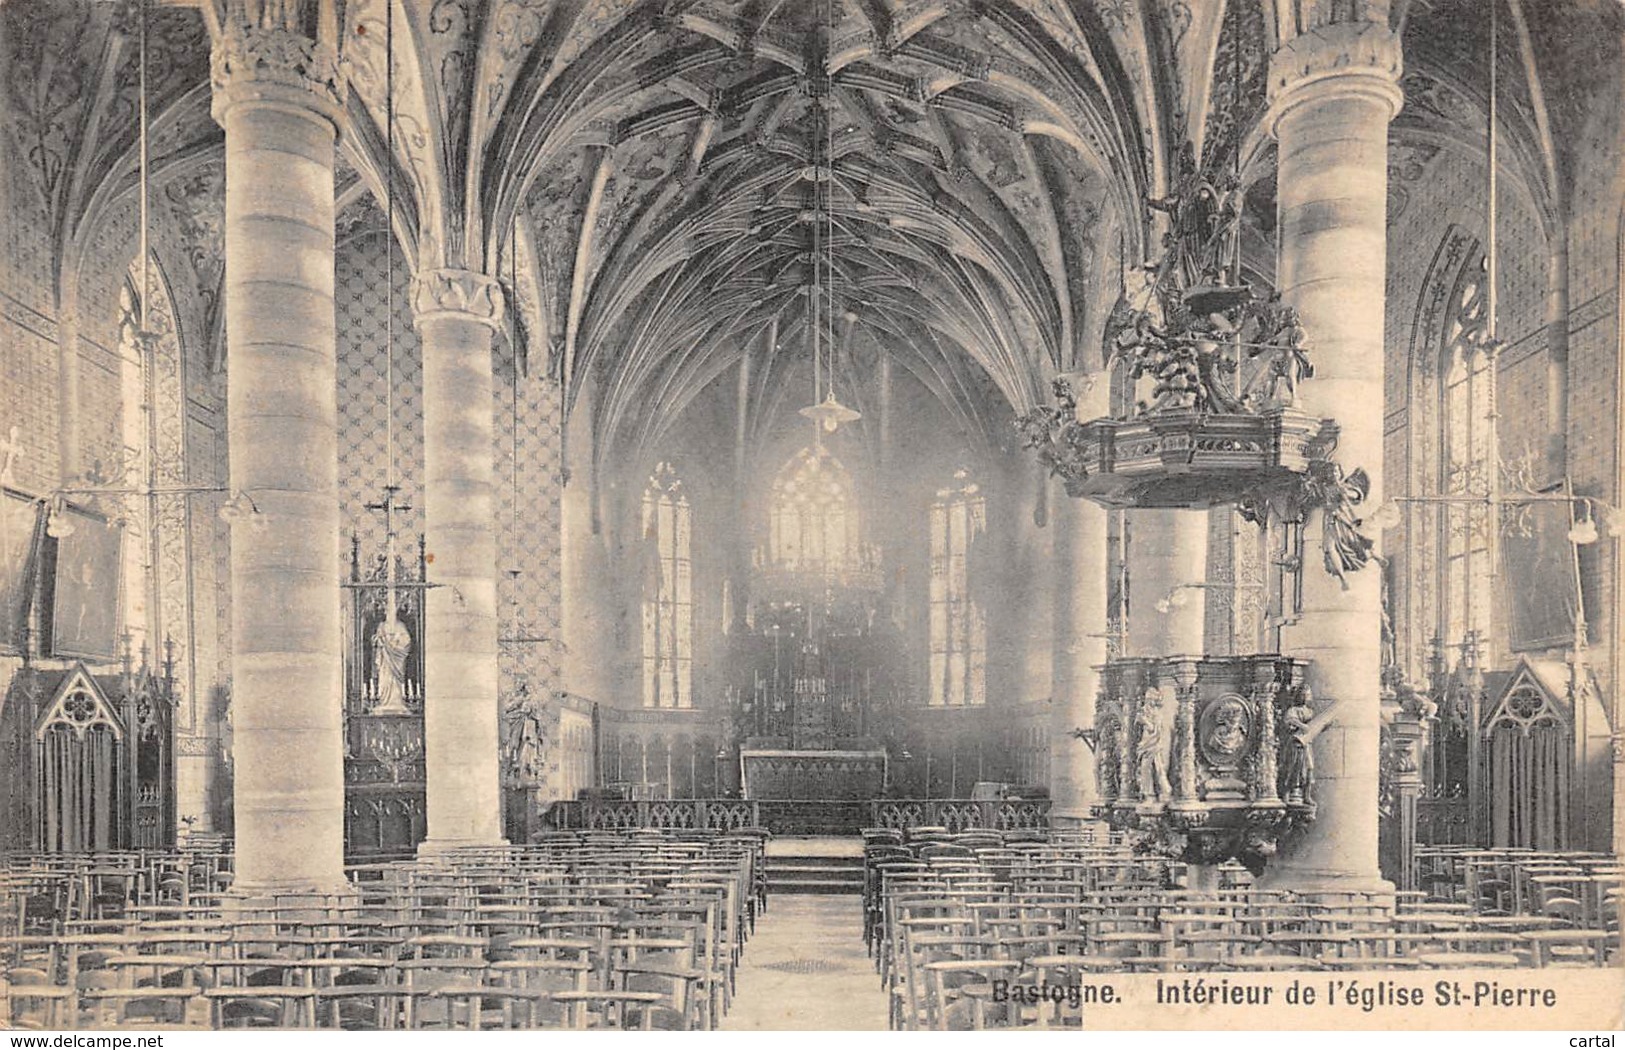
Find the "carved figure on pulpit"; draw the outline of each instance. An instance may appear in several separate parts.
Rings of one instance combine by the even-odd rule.
[[[1264,405],[1288,406],[1295,403],[1297,389],[1302,380],[1314,377],[1314,368],[1308,357],[1307,334],[1296,308],[1278,304],[1278,293],[1268,301],[1256,342],[1261,345],[1253,349],[1251,357],[1267,353],[1271,355],[1265,375]]]
[[[1102,710],[1095,738],[1096,753],[1094,757],[1097,789],[1099,798],[1106,801],[1116,800],[1120,792],[1120,756],[1122,721],[1113,709]],[[1103,698],[1097,702],[1104,708],[1108,701]]]
[[[1408,682],[1401,680],[1395,688],[1395,698],[1401,712],[1417,721],[1430,721],[1436,718],[1438,707],[1431,697],[1420,691]]]
[[[1187,141],[1181,148],[1179,173],[1171,194],[1162,198],[1146,198],[1149,208],[1169,214],[1169,229],[1162,240],[1166,251],[1160,276],[1165,285],[1171,280],[1181,290],[1220,279],[1232,253],[1232,231],[1237,217],[1233,201],[1198,170],[1192,145]]]
[[[1313,709],[1313,695],[1309,685],[1304,685],[1294,703],[1282,715],[1284,729],[1279,758],[1278,795],[1287,804],[1313,806],[1314,761],[1313,742],[1335,712],[1335,703],[1318,713]]]
[[[1312,751],[1301,733],[1313,713],[1308,707],[1298,704],[1288,709],[1283,715],[1287,732],[1280,759],[1278,791],[1281,797],[1288,802],[1307,802],[1312,791],[1313,765]]]
[[[392,611],[375,629],[373,635],[373,659],[377,704],[371,714],[403,714],[408,712],[406,701],[408,673],[408,661],[411,650],[411,635],[406,626],[398,620]]]
[[[1201,718],[1200,741],[1209,761],[1217,765],[1235,764],[1246,748],[1251,734],[1251,717],[1247,705],[1239,696],[1227,695],[1218,699],[1204,710]]]
[[[1194,353],[1199,383],[1195,407],[1202,411],[1233,413],[1242,410],[1242,402],[1232,391],[1234,384],[1233,377],[1238,367],[1236,361],[1226,353],[1224,343],[1235,335],[1237,326],[1221,313],[1208,316],[1205,324],[1193,327],[1192,332]]]
[[[1137,737],[1135,751],[1135,766],[1140,798],[1145,801],[1163,801],[1171,796],[1171,788],[1167,772],[1168,748],[1163,726],[1163,699],[1161,690],[1150,686],[1145,692],[1139,712]]]

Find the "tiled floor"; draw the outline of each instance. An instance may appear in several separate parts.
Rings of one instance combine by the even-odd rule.
[[[887,1004],[877,973],[863,946],[861,898],[855,895],[774,895],[746,946],[732,1007],[720,1026],[723,1030],[746,1031],[797,1030],[886,1030]]]

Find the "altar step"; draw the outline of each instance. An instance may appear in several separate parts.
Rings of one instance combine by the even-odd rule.
[[[863,887],[863,870],[861,860],[854,866],[838,862],[833,863],[817,858],[807,858],[805,863],[790,863],[769,859],[766,870],[769,894],[840,894],[861,895]]]
[[[862,895],[864,876],[861,842],[821,839],[774,839],[768,843],[765,869],[769,894],[827,894]]]

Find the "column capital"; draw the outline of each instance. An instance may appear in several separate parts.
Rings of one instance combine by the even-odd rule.
[[[222,125],[228,111],[237,104],[254,103],[315,111],[338,127],[342,117],[343,78],[336,48],[285,28],[248,26],[231,21],[215,39],[211,56],[212,114]]]
[[[464,269],[433,269],[420,272],[412,281],[411,302],[416,320],[453,319],[483,323],[494,329],[501,329],[505,301],[500,283],[487,275]]]
[[[1317,99],[1365,95],[1390,107],[1389,120],[1398,113],[1404,101],[1398,82],[1403,69],[1401,42],[1397,34],[1383,24],[1368,22],[1348,22],[1317,26],[1286,41],[1270,57],[1268,79],[1269,110],[1264,121],[1272,134],[1276,134],[1280,119],[1294,107]]]

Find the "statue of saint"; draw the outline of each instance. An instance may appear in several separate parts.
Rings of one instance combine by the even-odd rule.
[[[411,636],[406,626],[399,621],[392,610],[386,619],[376,627],[373,636],[373,667],[377,690],[377,704],[372,714],[399,714],[407,712],[406,699],[407,663],[411,648]]]
[[[504,703],[502,742],[503,773],[506,783],[519,786],[534,786],[542,780],[544,772],[544,755],[546,743],[539,706],[525,681],[520,680]]]
[[[1180,152],[1179,170],[1170,197],[1146,199],[1148,207],[1169,214],[1169,228],[1163,243],[1167,252],[1159,276],[1161,282],[1183,291],[1211,283],[1222,284],[1233,252],[1233,235],[1238,218],[1231,193],[1225,193],[1198,170],[1192,146],[1187,141]]]
[[[1314,771],[1313,742],[1335,711],[1335,703],[1317,714],[1313,708],[1313,695],[1309,685],[1304,685],[1295,703],[1283,713],[1285,731],[1279,758],[1278,793],[1281,799],[1290,804],[1314,805],[1313,790]]]
[[[1172,794],[1167,772],[1167,749],[1162,723],[1162,693],[1154,687],[1149,687],[1145,692],[1138,718],[1138,735],[1135,752],[1136,775],[1141,799],[1147,801],[1158,801],[1166,799]]]

